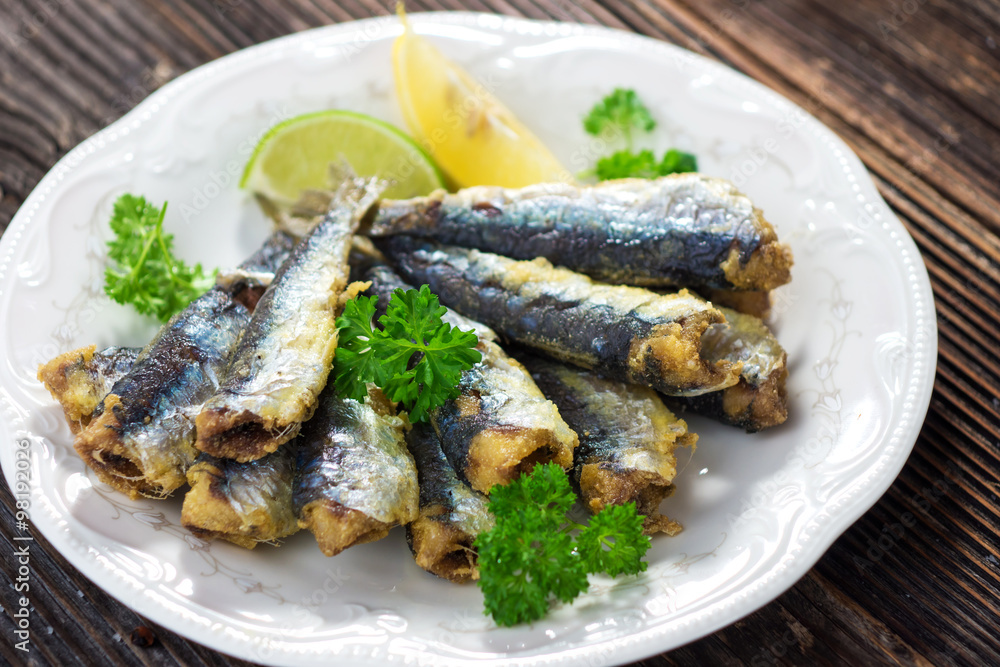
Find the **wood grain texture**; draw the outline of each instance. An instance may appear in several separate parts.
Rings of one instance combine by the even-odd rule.
[[[884,197],[915,238],[931,276],[940,330],[938,373],[930,411],[909,462],[883,499],[847,532],[798,584],[767,606],[730,627],[640,665],[1000,665],[1000,500],[1000,344],[1000,6],[988,0],[862,0],[838,3],[800,0],[424,0],[407,3],[410,10],[469,10],[606,25],[673,42],[738,69],[800,104],[844,138],[864,161]],[[391,3],[368,0],[290,0],[281,4],[252,0],[0,0],[0,231],[33,187],[60,156],[177,75],[239,48],[305,28],[389,13]],[[33,664],[245,665],[154,626],[158,642],[143,650],[130,645],[131,629],[146,622],[96,588],[40,538],[32,554]],[[0,644],[0,661],[24,664],[10,644],[15,609],[12,498],[5,486],[0,492]]]

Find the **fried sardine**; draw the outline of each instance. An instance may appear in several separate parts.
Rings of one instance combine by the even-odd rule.
[[[702,335],[712,324],[724,322],[722,313],[704,300],[683,290],[673,295],[660,295],[645,289],[596,283],[581,274],[552,266],[547,260],[519,261],[489,253],[416,241],[401,236],[380,240],[379,247],[394,261],[402,276],[414,284],[427,283],[445,305],[494,329],[503,337],[620,381],[649,386],[666,394],[690,396],[723,389],[738,382],[741,364],[723,359],[708,361],[702,350]]]
[[[475,330],[479,338],[477,348],[482,356],[481,361],[463,373],[458,386],[459,395],[431,412],[431,420],[452,467],[476,490],[487,494],[495,484],[507,484],[522,473],[530,471],[537,463],[554,462],[567,469],[571,466],[578,438],[561,417],[556,406],[543,395],[523,366],[506,354],[494,340],[497,335],[487,327],[448,310],[442,319],[462,330]],[[371,282],[369,293],[379,296],[378,306],[385,307],[395,289],[411,288],[388,268],[380,266],[366,272],[366,280]]]
[[[415,424],[406,437],[407,445],[416,462],[419,484],[419,517],[407,526],[407,540],[417,564],[425,570],[450,581],[461,582],[478,578],[477,556],[472,544],[479,534],[492,528],[495,520],[488,510],[488,499],[460,480],[445,455],[434,429],[429,424]]]
[[[317,398],[326,384],[337,342],[336,323],[339,297],[347,285],[349,270],[347,262],[352,237],[361,217],[375,201],[379,190],[372,182],[347,182],[334,198],[328,213],[305,237],[279,269],[271,285],[260,300],[230,360],[219,390],[206,400],[197,417],[197,449],[217,457],[247,461],[263,457],[294,437],[316,408]]]
[[[394,414],[391,405],[378,391],[363,402],[335,396],[332,385],[321,396],[316,413],[305,426],[294,444],[298,450],[293,500],[300,527],[312,532],[325,556],[333,556],[353,545],[374,541],[385,537],[391,527],[412,522],[418,517],[419,491],[415,463],[404,442],[404,420]]]
[[[113,386],[133,365],[140,351],[136,348],[110,347],[97,352],[95,344],[59,355],[38,368],[38,378],[62,407],[71,431],[75,434],[88,425],[92,414]]]
[[[291,236],[278,232],[271,236],[258,253],[239,266],[239,278],[222,278],[218,284],[169,320],[138,356],[130,370],[118,380],[96,408],[89,424],[76,436],[75,449],[102,481],[133,497],[167,495],[185,483],[185,473],[196,457],[194,417],[204,401],[216,392],[231,353],[265,285],[258,276],[268,275],[287,256],[292,244]]]
[[[221,538],[247,548],[253,548],[258,542],[270,542],[291,535],[299,529],[292,499],[295,468],[294,448],[287,446],[260,459],[241,463],[230,459],[220,459],[202,453],[187,472],[187,480],[191,487],[185,496],[182,508],[182,524],[194,534],[207,538]]]
[[[728,181],[693,173],[672,175],[653,180],[629,179],[603,182],[589,187],[550,182],[513,190],[496,187],[472,187],[453,194],[438,191],[425,198],[383,202],[370,231],[373,236],[408,235],[433,239],[441,243],[476,248],[520,259],[540,257],[605,282],[647,286],[700,286],[733,290],[770,290],[789,281],[792,261],[790,248],[778,242],[774,228],[754,205]]]
[[[676,399],[677,405],[744,429],[748,432],[754,432],[784,423],[788,415],[786,384],[788,370],[786,353],[770,330],[759,318],[722,307],[727,323],[714,325],[703,335],[705,356],[713,360],[726,360],[743,365],[738,383],[719,392],[697,396]]]
[[[600,377],[593,373],[533,355],[518,354],[544,393],[558,405],[561,413],[580,438],[580,445],[575,454],[572,478],[579,490],[584,504],[594,514],[608,505],[634,502],[638,513],[644,516],[645,533],[665,532],[672,535],[681,530],[679,525],[659,513],[660,502],[674,491],[673,480],[676,473],[676,457],[674,451],[678,446],[694,447],[698,436],[688,432],[686,422],[675,417],[653,390]]]

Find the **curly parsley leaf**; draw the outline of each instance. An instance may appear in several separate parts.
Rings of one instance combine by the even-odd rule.
[[[683,173],[696,172],[698,169],[696,156],[690,153],[683,152],[676,149],[668,149],[658,167],[658,172],[660,176],[676,173]]]
[[[622,505],[608,505],[591,519],[588,526],[581,531],[577,539],[579,553],[584,562],[587,571],[591,573],[604,572],[611,576],[622,574],[636,574],[646,570],[648,564],[641,559],[650,547],[650,538],[642,533],[643,517],[637,514],[635,504],[630,502]]]
[[[534,621],[545,616],[553,598],[569,603],[589,587],[586,571],[581,560],[573,554],[573,538],[566,533],[543,530],[530,515],[513,519],[508,529],[476,543],[479,552],[480,572],[479,585],[484,595],[484,608],[500,626],[510,626]]]
[[[627,150],[621,150],[607,157],[601,158],[596,162],[595,171],[598,180],[607,180],[633,177],[642,178],[656,178],[659,174],[659,165],[651,150],[643,150],[637,153]]]
[[[358,297],[347,302],[342,315],[337,319],[338,333],[338,345],[336,353],[334,373],[335,385],[339,393],[355,400],[363,400],[367,394],[366,382],[384,384],[387,378],[374,350],[379,344],[379,337],[382,332],[374,328],[373,323],[378,296],[371,297]]]
[[[617,88],[594,106],[584,119],[584,130],[593,135],[617,135],[624,138],[626,148],[605,157],[598,159],[593,170],[583,173],[588,176],[593,175],[600,181],[624,178],[642,178],[651,179],[671,174],[697,171],[697,161],[695,155],[670,148],[659,161],[650,149],[633,150],[633,131],[638,130],[647,133],[655,129],[656,123],[649,110],[638,97],[634,90]]]
[[[647,107],[639,99],[635,91],[630,89],[616,88],[613,92],[605,97],[593,107],[584,119],[584,129],[592,135],[611,133],[623,135],[627,145],[630,149],[632,145],[632,130],[637,129],[647,133],[655,128],[656,123]]]
[[[490,492],[490,510],[494,515],[510,517],[526,511],[538,516],[535,522],[543,525],[546,530],[559,530],[565,522],[567,514],[576,500],[566,474],[557,464],[537,465],[529,476],[524,476],[506,486],[495,486]]]
[[[591,527],[582,527],[566,517],[576,499],[564,470],[554,463],[535,466],[532,473],[521,477],[507,486],[496,486],[491,490],[489,508],[496,518],[495,527],[476,538],[480,575],[478,583],[483,593],[485,609],[500,626],[508,626],[535,621],[543,617],[548,611],[553,599],[568,603],[589,588],[587,573],[605,572],[613,576],[623,573],[633,574],[645,570],[646,564],[640,560],[649,546],[649,539],[642,534],[642,517],[636,516],[634,504],[619,507],[610,506],[590,519]],[[571,532],[577,528],[583,528],[575,540]]]
[[[627,150],[618,151],[610,156],[598,159],[594,171],[599,181],[624,178],[645,178],[650,179],[675,173],[697,172],[697,161],[694,155],[673,149],[668,150],[661,161],[657,161],[652,151],[644,149],[637,153]]]
[[[380,329],[373,325],[377,297],[361,296],[349,301],[337,322],[340,337],[334,370],[335,386],[341,394],[360,400],[366,395],[365,383],[372,382],[379,386],[391,400],[401,403],[414,422],[427,420],[429,412],[457,395],[461,374],[481,360],[481,353],[475,349],[478,339],[474,332],[460,330],[442,321],[441,316],[447,311],[425,284],[418,290],[395,290],[384,315],[379,318]]]
[[[174,257],[173,236],[162,231],[167,204],[160,209],[140,197],[123,194],[114,204],[110,226],[115,237],[108,242],[108,258],[111,263],[105,270],[105,292],[113,300],[122,304],[131,304],[141,314],[151,315],[164,322],[203,293],[214,283],[216,270],[206,276],[200,263],[190,266]]]

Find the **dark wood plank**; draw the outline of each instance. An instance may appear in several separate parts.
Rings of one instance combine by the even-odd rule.
[[[1000,94],[1000,7],[989,0],[913,0],[891,3],[869,0],[834,4],[811,0],[425,0],[409,3],[411,11],[464,9],[613,26],[670,41],[738,68],[798,103],[836,131],[861,156],[883,195],[916,239],[931,277],[940,327],[939,373],[928,417],[909,462],[883,499],[835,543],[814,569],[776,601],[727,629],[641,664],[796,665],[841,664],[954,665],[1000,664],[1000,544],[995,531],[1000,519],[1000,235]],[[313,26],[391,13],[394,3],[375,0],[292,0],[284,4],[250,0],[81,0],[76,3],[0,0],[0,232],[43,174],[74,145],[117,118],[163,84],[198,65],[251,44]],[[245,665],[155,626],[156,645],[141,650],[127,639],[144,620],[96,588],[41,539],[32,554],[33,652],[30,664],[191,665]],[[0,633],[11,638],[16,603],[12,500],[6,487],[0,494]],[[0,642],[0,661],[23,665],[22,655]]]

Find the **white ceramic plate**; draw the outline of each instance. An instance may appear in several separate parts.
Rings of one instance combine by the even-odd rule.
[[[181,77],[63,158],[29,197],[0,242],[1,460],[9,484],[15,487],[17,441],[30,449],[30,521],[75,566],[121,601],[157,622],[206,645],[250,660],[291,665],[382,663],[610,664],[627,662],[676,647],[731,623],[765,604],[790,587],[889,486],[910,452],[929,402],[935,364],[936,332],[929,281],[913,242],[877,193],[861,163],[837,137],[804,111],[737,72],[673,46],[609,29],[472,14],[412,15],[413,26],[492,88],[573,170],[582,170],[607,148],[584,134],[579,119],[596,100],[617,86],[635,88],[660,120],[653,147],[677,146],[697,153],[703,172],[735,180],[766,213],[795,252],[794,281],[778,291],[773,325],[790,358],[791,419],[779,429],[752,436],[693,417],[689,425],[702,436],[696,453],[686,461],[663,511],[685,524],[682,535],[655,540],[644,577],[595,580],[590,593],[530,627],[499,629],[482,615],[479,590],[439,581],[415,567],[399,530],[383,541],[355,548],[333,559],[323,558],[309,534],[299,534],[277,549],[264,546],[250,553],[224,543],[206,544],[179,527],[179,500],[133,502],[97,483],[74,453],[61,413],[35,378],[37,364],[81,345],[143,345],[156,327],[104,298],[101,286],[110,203],[126,190],[170,203],[167,225],[176,235],[181,256],[210,265],[235,265],[266,236],[267,224],[235,182],[252,147],[265,128],[297,113],[337,107],[368,113],[402,125],[393,93],[389,48],[401,29],[395,18],[375,19],[309,31],[241,51]]]

